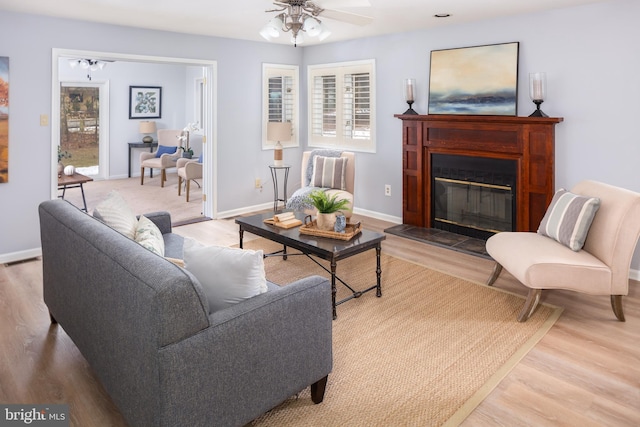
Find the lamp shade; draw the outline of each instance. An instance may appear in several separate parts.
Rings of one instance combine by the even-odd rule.
[[[155,133],[156,131],[156,125],[155,121],[141,121],[139,124],[139,133],[146,134]]]
[[[267,125],[267,140],[277,142],[291,141],[291,131],[292,127],[290,122],[269,122]]]
[[[291,131],[292,127],[290,122],[267,122],[267,140],[272,141],[276,141],[274,148],[274,166],[283,166],[283,148],[280,141],[291,141]]]
[[[156,132],[156,125],[155,121],[141,121],[139,124],[139,133],[143,134],[147,134],[147,135],[143,137],[143,142],[148,143],[154,142],[152,137],[148,135]]]

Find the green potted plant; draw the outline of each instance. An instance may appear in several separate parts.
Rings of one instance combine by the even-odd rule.
[[[58,144],[57,150],[58,162],[57,166],[58,176],[61,176],[63,172],[64,168],[64,164],[62,163],[62,159],[65,158],[72,158],[71,154],[67,151],[62,151],[60,146]]]
[[[178,148],[183,150],[183,152],[182,157],[185,158],[191,159],[193,157],[194,153],[193,149],[189,147],[190,148],[186,148],[181,146]]]
[[[307,197],[307,202],[315,207],[318,212],[316,219],[317,227],[322,230],[333,230],[336,220],[336,213],[347,206],[349,204],[349,200],[345,199],[338,199],[337,193],[331,196],[325,190],[313,190]]]

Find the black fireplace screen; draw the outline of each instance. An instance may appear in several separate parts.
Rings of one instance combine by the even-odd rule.
[[[485,239],[498,231],[515,231],[515,212],[516,160],[510,160],[452,155],[432,154],[432,194],[431,205],[433,222],[432,227],[474,237]]]

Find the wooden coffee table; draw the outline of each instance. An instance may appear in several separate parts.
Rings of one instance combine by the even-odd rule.
[[[239,225],[239,247],[243,248],[243,236],[245,231],[283,245],[283,250],[264,256],[271,256],[276,255],[281,256],[286,260],[288,255],[305,255],[321,267],[331,275],[333,319],[337,318],[336,306],[351,299],[356,298],[371,290],[376,289],[376,296],[381,298],[381,267],[380,263],[381,249],[381,243],[387,236],[376,232],[365,230],[347,241],[304,234],[300,234],[299,227],[284,229],[264,223],[264,219],[271,218],[273,213],[267,213],[238,218],[234,221]],[[376,252],[376,284],[362,291],[355,290],[336,275],[338,261],[366,251],[374,248]],[[336,301],[336,281],[340,282],[351,291],[351,295],[339,301]],[[330,270],[318,262],[314,257],[330,261]],[[296,217],[303,220],[306,215],[296,212]],[[301,252],[299,253],[287,253],[289,247]]]
[[[72,175],[67,175],[63,174],[58,177],[58,190],[62,190],[62,194],[58,197],[64,199],[65,195],[67,189],[74,188],[80,188],[82,196],[83,204],[84,206],[82,210],[87,212],[87,208],[85,196],[83,186],[84,183],[88,182],[93,181],[93,178],[84,175],[76,172]]]

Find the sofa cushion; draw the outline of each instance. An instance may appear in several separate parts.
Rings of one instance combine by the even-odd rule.
[[[135,215],[126,202],[119,193],[115,191],[111,191],[103,201],[98,204],[94,211],[94,216],[100,219],[106,224],[117,231],[129,238],[134,240],[138,221]]]
[[[265,274],[262,250],[257,251],[215,246],[204,246],[195,242],[185,240],[184,251],[185,269],[192,273],[198,280],[202,286],[209,302],[210,308],[210,313],[220,310],[267,291],[267,284]]]
[[[575,251],[579,251],[583,246],[593,219],[600,205],[600,199],[591,197],[587,197],[574,194],[564,189],[560,189],[555,194],[539,226],[538,233],[544,235],[553,239]]]
[[[349,159],[338,157],[333,157],[315,156],[313,163],[313,171],[310,186],[316,187],[337,189],[340,190],[346,190],[346,186],[345,177],[347,161]]]
[[[165,248],[163,236],[159,228],[150,220],[143,215],[141,215],[138,222],[134,239],[135,241],[147,249],[161,256],[165,256]]]
[[[159,145],[155,157],[158,158],[162,156],[162,154],[175,154],[177,149],[177,146],[167,146]]]

